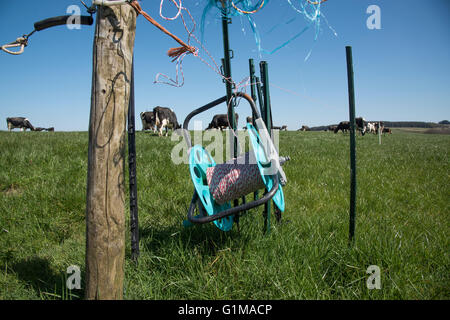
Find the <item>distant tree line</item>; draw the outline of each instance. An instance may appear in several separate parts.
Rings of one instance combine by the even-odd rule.
[[[327,130],[329,126],[318,126],[316,127],[312,127],[311,126],[310,131],[323,131]]]
[[[423,128],[434,128],[439,127],[442,125],[438,123],[429,122],[409,121],[382,121],[384,124],[384,126],[393,128],[398,127],[402,127]]]
[[[385,127],[394,128],[402,127],[419,128],[437,128],[445,126],[450,125],[450,121],[446,120],[444,120],[437,123],[431,122],[409,121],[382,121]],[[312,127],[311,126],[310,131],[323,131],[327,130],[330,125],[326,125],[328,126],[320,126]],[[368,122],[379,122],[377,121],[373,121],[369,120]],[[334,125],[338,125],[336,124],[331,124]]]

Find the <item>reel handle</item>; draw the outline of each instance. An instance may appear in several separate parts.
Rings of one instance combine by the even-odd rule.
[[[71,15],[65,15],[63,16],[58,16],[49,18],[39,21],[34,24],[35,31],[39,31],[52,27],[67,24],[68,19],[73,16]],[[80,19],[80,24],[85,25],[92,25],[94,21],[92,17],[93,16],[81,16]]]
[[[190,136],[188,129],[189,122],[193,117],[214,107],[222,103],[227,101],[227,96],[224,96],[215,100],[199,108],[194,110],[190,113],[188,115],[185,120],[183,124],[183,135],[187,144],[189,149],[192,147]],[[241,97],[247,100],[256,118],[261,118],[260,114],[253,99],[248,95],[242,92],[235,92],[237,93],[232,93],[232,97]],[[230,106],[227,106],[227,110],[228,108]]]

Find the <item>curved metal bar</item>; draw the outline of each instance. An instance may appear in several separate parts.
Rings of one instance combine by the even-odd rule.
[[[216,106],[222,103],[227,101],[227,96],[222,96],[224,97],[219,98],[199,108],[194,110],[190,113],[188,115],[184,121],[183,126],[183,135],[188,146],[188,149],[192,147],[190,136],[188,129],[189,121],[195,116]],[[254,113],[256,118],[261,118],[260,114],[253,99],[248,95],[242,92],[237,92],[232,94],[232,97],[241,97],[245,99],[249,102],[251,108]],[[227,106],[227,110],[228,108],[230,106]]]
[[[225,96],[208,103],[208,104],[201,107],[192,111],[186,118],[183,124],[183,135],[188,146],[188,149],[192,147],[190,136],[188,129],[189,121],[196,115],[212,108],[221,103],[225,102],[227,97]]]
[[[51,27],[68,24],[67,23],[68,19],[72,17],[71,15],[66,15],[62,16],[58,16],[39,21],[34,24],[34,27],[36,31],[40,31]],[[79,21],[81,25],[92,25],[94,21],[92,16],[80,16],[80,21]]]
[[[275,195],[278,190],[279,186],[278,177],[273,177],[275,182],[270,191],[261,198],[257,200],[234,207],[213,215],[205,216],[204,217],[194,216],[194,211],[196,203],[197,205],[198,195],[195,190],[189,209],[188,214],[188,220],[193,223],[198,224],[202,224],[211,222],[220,219],[224,218],[231,215],[234,215],[242,211],[246,211],[266,203]]]

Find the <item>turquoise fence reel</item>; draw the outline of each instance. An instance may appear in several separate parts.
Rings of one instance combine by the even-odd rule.
[[[269,161],[265,151],[262,145],[262,141],[258,133],[253,125],[247,122],[247,131],[249,135],[258,167],[263,181],[266,187],[266,190],[270,190],[274,184],[274,178],[279,179],[278,174],[272,175],[265,174],[272,163]],[[280,183],[277,191],[272,199],[279,209],[284,213],[285,205],[284,196],[281,183]]]
[[[208,168],[216,166],[216,163],[209,153],[200,145],[196,145],[190,150],[189,159],[189,165],[191,178],[198,196],[207,214],[210,216],[231,208],[231,203],[227,202],[221,205],[217,204],[210,191],[207,181],[207,172]],[[279,179],[278,174],[267,174],[268,169],[273,169],[263,146],[260,136],[252,124],[247,123],[248,132],[259,171],[267,191],[272,189],[274,185],[274,179]],[[272,199],[282,213],[285,209],[285,203],[281,183],[279,183],[278,189]],[[233,223],[233,216],[229,216],[214,221],[214,224],[220,229],[224,231],[231,230]]]
[[[207,183],[206,172],[209,167],[214,167],[216,163],[207,151],[201,145],[195,145],[190,151],[189,159],[190,173],[195,189],[208,215],[213,215],[227,209],[231,208],[230,202],[225,203],[222,205],[217,204],[211,194]],[[231,230],[233,223],[233,217],[231,216],[214,221],[214,223],[220,230],[227,231]]]

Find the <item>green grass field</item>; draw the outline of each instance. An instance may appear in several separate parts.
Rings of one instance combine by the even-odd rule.
[[[124,299],[450,299],[450,264],[449,257],[450,211],[449,162],[450,136],[394,131],[393,135],[383,136],[382,146],[375,135],[357,136],[357,204],[356,239],[352,246],[348,245],[349,199],[349,135],[320,132],[281,132],[280,155],[289,155],[292,159],[284,167],[288,180],[285,188],[286,210],[281,223],[276,223],[272,215],[270,234],[263,233],[262,208],[254,209],[241,218],[240,228],[224,234],[211,224],[184,229],[182,225],[193,191],[187,165],[173,165],[169,154],[176,142],[141,132],[137,133],[138,194],[141,244],[141,255],[137,267],[130,259],[130,237],[127,233]],[[84,276],[85,232],[85,208],[88,133],[0,132],[0,299],[83,299],[84,289],[68,291],[65,286],[67,266],[79,265]],[[381,289],[368,290],[366,268],[375,264],[381,268]]]

